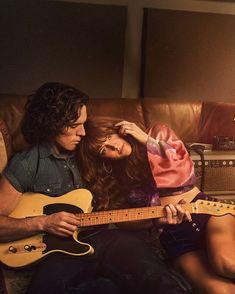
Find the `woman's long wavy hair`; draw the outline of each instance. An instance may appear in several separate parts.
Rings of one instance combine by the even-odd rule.
[[[133,190],[144,189],[147,187],[154,187],[153,180],[147,157],[146,147],[129,135],[125,136],[125,140],[132,146],[132,152],[129,157],[118,160],[114,160],[102,158],[98,151],[104,142],[107,135],[118,133],[119,128],[114,125],[121,120],[101,117],[86,121],[85,125],[86,135],[79,144],[78,153],[82,176],[87,188],[92,192],[94,199],[93,207],[98,210],[114,209],[128,207],[128,196]]]

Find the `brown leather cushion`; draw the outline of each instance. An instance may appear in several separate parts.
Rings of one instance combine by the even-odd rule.
[[[12,153],[12,142],[10,134],[8,129],[7,126],[4,121],[0,118],[0,172],[2,172],[2,171],[7,163],[7,162],[10,157]]]
[[[143,105],[143,112],[147,127],[151,127],[155,122],[161,122],[166,124],[173,129],[179,138],[185,142],[197,142],[198,136],[198,126],[200,117],[201,109],[201,101],[178,101],[166,99],[148,98],[144,98],[142,103]]]
[[[93,117],[102,116],[116,118],[120,118],[121,120],[125,120],[129,121],[134,122],[141,127],[141,128],[146,129],[145,121],[144,120],[142,108],[140,99],[131,99],[126,98],[124,99],[120,98],[106,99],[99,98],[95,99],[90,99],[88,106],[88,117]]]
[[[202,110],[201,117],[199,124],[199,142],[208,143],[212,143],[213,139],[213,136],[230,136],[235,138],[235,103],[215,102],[204,102],[202,106]]]
[[[13,139],[13,148],[14,152],[24,149],[27,145],[22,135],[20,125],[21,121],[24,111],[24,105],[26,100],[26,96],[24,95],[14,95],[0,94],[0,116],[6,123],[9,129],[9,133],[10,133]]]

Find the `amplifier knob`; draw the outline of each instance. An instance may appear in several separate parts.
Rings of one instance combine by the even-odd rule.
[[[233,165],[233,161],[229,161],[229,164],[230,166]]]
[[[198,161],[198,166],[201,166],[202,164],[202,162],[200,161]]]
[[[226,161],[223,161],[223,165],[225,166],[226,165]]]

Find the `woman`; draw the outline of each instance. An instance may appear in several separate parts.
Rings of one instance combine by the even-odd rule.
[[[80,145],[80,151],[84,180],[94,196],[94,208],[99,210],[146,206],[163,204],[170,201],[165,207],[167,217],[154,220],[154,224],[159,226],[163,225],[163,231],[160,236],[161,242],[176,266],[188,279],[197,293],[235,293],[235,252],[234,248],[235,240],[235,218],[230,215],[220,217],[198,214],[191,215],[176,203],[192,202],[198,199],[209,199],[193,186],[195,178],[193,163],[182,142],[177,137],[173,131],[163,124],[157,124],[146,133],[135,124],[127,121],[118,121],[105,118],[98,118],[87,122],[85,127],[87,135]]]

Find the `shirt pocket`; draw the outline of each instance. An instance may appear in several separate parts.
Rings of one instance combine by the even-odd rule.
[[[35,184],[34,187],[34,192],[37,193],[41,193],[50,196],[60,196],[61,194],[61,184],[59,183],[51,183],[49,184]]]

